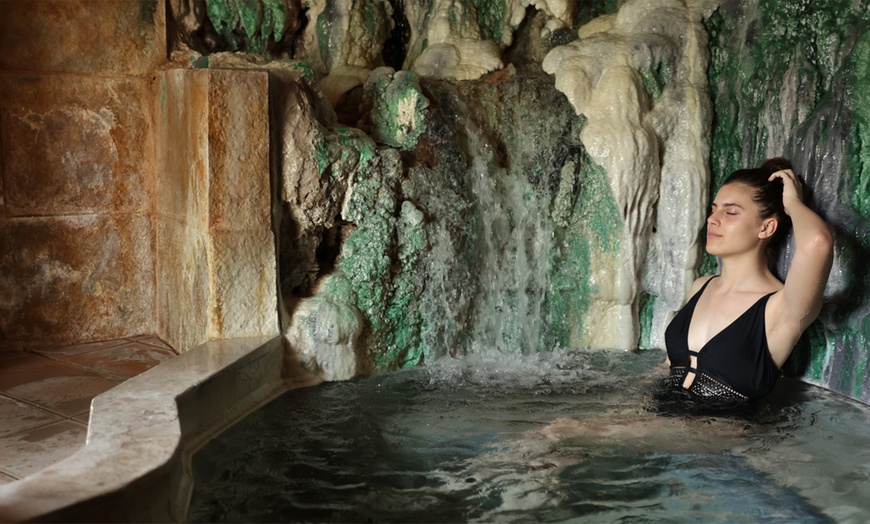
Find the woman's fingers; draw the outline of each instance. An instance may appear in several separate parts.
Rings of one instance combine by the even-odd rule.
[[[769,177],[769,181],[773,181],[778,178],[783,182],[783,204],[786,214],[790,215],[789,207],[795,202],[802,202],[802,185],[800,180],[791,169],[786,169],[774,173]]]
[[[796,177],[794,173],[791,169],[786,169],[782,170],[772,173],[769,178],[769,181],[773,181],[775,177],[776,178],[790,179],[793,183]]]
[[[784,169],[786,170],[781,170],[774,173],[769,177],[769,181],[773,181],[777,178],[781,179],[783,183],[784,198],[788,196],[793,195],[802,200],[802,185],[799,179],[791,169]]]

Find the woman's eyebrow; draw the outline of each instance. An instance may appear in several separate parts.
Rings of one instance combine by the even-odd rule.
[[[740,205],[736,203],[731,202],[727,202],[727,203],[720,204],[725,208],[730,207],[735,207],[741,209],[746,209]],[[717,203],[713,203],[712,202],[711,207],[718,207]]]

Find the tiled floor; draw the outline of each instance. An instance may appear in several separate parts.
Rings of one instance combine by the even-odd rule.
[[[155,336],[138,336],[129,338],[64,347],[0,351],[0,484],[14,481],[67,457],[85,444],[90,402],[93,397],[175,355],[175,351]]]

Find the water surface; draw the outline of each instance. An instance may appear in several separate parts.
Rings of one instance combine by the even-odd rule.
[[[782,379],[773,394],[757,404],[713,407],[696,403],[664,387],[661,352],[611,353],[554,353],[445,359],[430,366],[362,380],[291,391],[268,404],[204,447],[193,459],[196,484],[188,517],[190,521],[417,522],[495,521],[674,522],[816,522],[870,521],[870,408],[797,381]]]

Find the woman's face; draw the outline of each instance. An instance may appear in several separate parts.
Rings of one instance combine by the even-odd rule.
[[[764,222],[759,214],[759,207],[753,201],[754,189],[742,183],[732,183],[721,186],[711,206],[711,210],[707,220],[707,252],[715,256],[724,256],[742,253],[756,249],[763,240],[769,236],[764,231]]]

